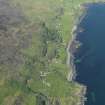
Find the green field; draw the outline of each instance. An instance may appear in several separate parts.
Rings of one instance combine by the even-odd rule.
[[[83,88],[83,86],[75,82],[67,80],[67,76],[71,68],[68,67],[66,63],[67,59],[67,51],[66,51],[68,44],[72,37],[72,31],[73,27],[81,13],[83,12],[83,8],[80,8],[80,4],[91,2],[103,1],[105,0],[11,0],[7,3],[2,4],[8,9],[8,14],[5,9],[0,18],[0,22],[4,21],[3,25],[0,23],[0,27],[5,27],[2,29],[0,29],[0,50],[2,46],[4,52],[0,51],[0,105],[79,105],[81,98],[80,96]],[[6,2],[9,0],[3,0]],[[0,13],[3,11],[0,9]],[[9,11],[10,13],[11,16],[9,16]],[[9,20],[10,22],[6,21]]]

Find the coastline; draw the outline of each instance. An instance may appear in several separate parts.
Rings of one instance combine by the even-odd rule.
[[[80,23],[82,21],[86,14],[86,9],[84,9],[84,5],[83,5],[83,8],[84,10],[82,11],[82,13],[80,14],[80,16],[78,16],[78,18],[74,24],[71,33],[72,37],[71,40],[68,42],[68,46],[67,46],[67,65],[69,68],[73,68],[70,70],[69,76],[71,74],[71,72],[73,72],[72,76],[68,77],[68,81],[72,81],[72,80],[75,80],[75,77],[76,77],[75,65],[73,64],[73,60],[74,60],[74,55],[73,55],[74,52],[73,52],[73,50],[76,50],[77,48],[75,47],[76,44],[78,44],[78,42],[76,41],[76,37],[77,37],[77,28]],[[72,47],[74,45],[75,48],[72,50]],[[80,9],[82,6],[79,6]],[[74,45],[75,44],[75,45]]]
[[[70,69],[69,74],[68,72],[67,80],[69,81],[73,81],[78,83],[79,82],[75,81],[75,79],[77,75],[74,62],[74,51],[72,51],[77,49],[75,45],[79,43],[76,43],[76,38],[78,34],[77,33],[77,28],[81,21],[82,21],[86,14],[86,9],[84,5],[83,3],[83,5],[79,5],[79,10],[82,6],[83,10],[81,14],[80,12],[80,16],[79,14],[78,18],[75,23],[72,29],[71,33],[72,37],[68,44],[67,49],[67,65]],[[84,86],[84,85],[79,83],[82,87],[80,97],[80,103],[76,104],[79,105],[84,105],[84,104],[86,100],[86,96],[85,98],[86,92],[86,86]],[[75,46],[74,47],[74,48],[71,47]]]

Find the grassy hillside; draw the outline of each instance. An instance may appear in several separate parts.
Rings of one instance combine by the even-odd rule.
[[[0,55],[0,105],[77,105],[80,103],[81,99],[80,95],[82,90],[82,86],[74,82],[67,81],[67,76],[70,70],[66,63],[67,57],[67,53],[66,51],[68,43],[71,39],[71,33],[73,26],[79,14],[84,10],[78,5],[87,2],[92,2],[92,0],[7,0],[0,0],[0,50],[1,48]],[[94,2],[99,0],[93,0]]]

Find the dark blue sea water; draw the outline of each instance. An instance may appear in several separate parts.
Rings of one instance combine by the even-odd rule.
[[[77,35],[76,40],[81,42],[81,47],[74,53],[75,57],[74,61],[76,68],[77,75],[76,80],[77,81],[87,86],[87,95],[86,93],[87,100],[85,104],[86,105],[105,105],[105,4],[103,3],[96,3],[92,4],[89,4],[85,6],[88,8],[85,16],[78,26],[77,31]]]

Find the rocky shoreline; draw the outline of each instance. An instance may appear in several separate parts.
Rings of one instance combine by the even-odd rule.
[[[67,56],[68,54],[67,62],[67,66],[71,69],[69,73],[67,78],[69,82],[70,81],[74,81],[78,83],[79,82],[75,81],[76,75],[77,75],[75,67],[74,60],[75,56],[74,58],[74,52],[77,51],[76,45],[80,44],[80,43],[76,41],[76,38],[78,34],[77,33],[78,29],[77,28],[80,23],[83,19],[86,13],[86,10],[84,5],[80,5],[79,7],[81,8],[82,6],[84,10],[85,8],[85,11],[83,11],[81,17],[80,15],[77,21],[76,21],[73,28],[71,33],[72,37],[70,41],[69,42],[67,49]],[[79,95],[80,97],[80,103],[76,104],[79,105],[84,105],[84,104],[86,100],[86,96],[85,98],[86,92],[86,86],[84,86],[83,85],[84,84],[79,84],[82,85],[83,86],[83,87],[81,91],[81,94]]]

